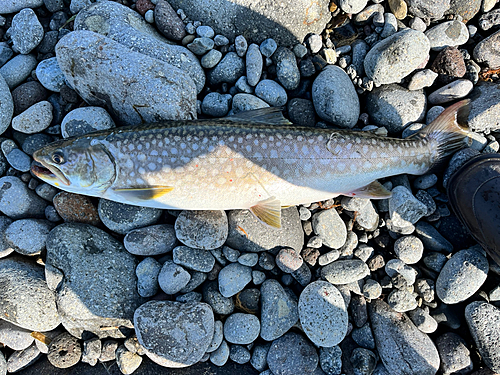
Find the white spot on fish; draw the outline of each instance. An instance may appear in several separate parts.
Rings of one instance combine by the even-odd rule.
[[[298,136],[297,137],[297,141],[299,142],[303,141],[303,137],[300,135]]]
[[[309,148],[305,145],[304,145],[301,150],[303,154],[304,155],[308,155],[309,153]]]
[[[393,145],[390,143],[389,142],[389,146],[388,147],[390,152],[391,150],[391,153],[394,149]]]
[[[157,156],[158,155],[158,151],[156,150],[152,150],[150,153],[151,156]]]
[[[133,145],[132,143],[128,145],[128,147],[129,151],[133,151],[135,148],[134,143]]]
[[[421,160],[424,156],[424,154],[420,154],[419,155],[418,154],[416,158],[418,159],[416,160]]]
[[[171,159],[170,157],[170,160],[172,164],[176,163],[177,159],[176,157],[172,157]]]
[[[211,144],[208,148],[208,152],[213,152],[215,149],[216,148],[212,145]]]
[[[383,162],[378,162],[377,164],[377,168],[382,168],[383,166]]]
[[[349,150],[351,149],[353,145],[351,144],[353,143],[349,143],[348,145],[347,143],[346,149]]]
[[[356,137],[355,141],[358,145],[359,144],[361,143],[361,139],[358,137]]]
[[[275,149],[271,149],[273,150],[270,150],[270,157],[273,158],[278,158],[278,153]]]
[[[228,140],[230,141],[228,142],[233,142],[235,138],[234,136],[230,136]]]
[[[181,149],[186,149],[187,145],[186,147],[186,143],[182,142],[180,145]]]
[[[367,161],[362,165],[366,168],[368,168],[372,167],[372,163],[368,161]]]
[[[132,169],[134,166],[134,164],[132,160],[131,159],[127,159],[125,163],[125,167],[129,169]]]
[[[156,170],[156,164],[154,163],[149,163],[148,166],[148,168],[152,171]]]
[[[140,150],[138,151],[142,150],[143,147],[142,144],[138,144],[137,146],[137,150]]]
[[[377,140],[376,139],[372,139],[371,143],[374,145],[378,144],[377,143]]]
[[[373,153],[372,151],[371,158],[377,158],[378,154],[375,150]]]
[[[257,145],[255,146],[259,145],[259,140],[257,139],[255,139],[253,143],[255,144],[253,145]]]
[[[135,172],[133,171],[131,172],[130,172],[129,176],[132,177],[136,176],[135,175]]]
[[[313,148],[316,153],[319,154],[321,153],[320,147],[317,145],[316,144]]]
[[[239,167],[235,170],[235,172],[237,177],[243,177],[244,172],[243,168]]]
[[[290,152],[291,149],[289,145],[288,144],[284,146],[284,151],[286,152]]]
[[[263,142],[261,145],[262,150],[263,149],[267,149],[267,143]]]
[[[211,175],[214,177],[218,175],[219,174],[219,170],[215,168],[211,170]]]
[[[368,152],[368,146],[366,145],[365,144],[362,148],[364,154],[367,154]]]
[[[346,164],[344,163],[339,163],[337,164],[337,168],[340,172],[341,171],[345,170],[346,166]]]
[[[160,158],[157,158],[156,162],[157,160],[157,163],[161,164],[163,162],[162,158],[158,157]]]
[[[397,150],[400,154],[403,152],[403,151],[400,145],[399,147],[398,145]]]
[[[353,162],[350,166],[351,171],[356,171],[357,169],[357,167]]]
[[[320,143],[321,142],[324,140],[324,137],[321,135],[319,135],[317,139]]]
[[[162,156],[168,156],[168,152],[165,150],[162,151]]]
[[[243,138],[242,137],[238,137],[238,143],[241,143],[239,144],[243,143]]]
[[[247,145],[245,148],[247,152],[251,152],[252,150],[252,149],[251,145]]]
[[[150,142],[146,142],[145,145],[146,149],[149,149],[150,147]]]
[[[179,151],[175,148],[171,148],[170,151],[172,155],[173,153],[175,156],[178,152]]]
[[[227,180],[223,177],[219,177],[217,180],[217,183],[220,185],[224,185],[226,181]]]
[[[138,154],[137,157],[138,160],[141,161],[141,162],[146,160],[146,155],[141,153],[142,154]]]
[[[156,139],[154,139],[151,141],[152,145],[156,145],[157,142]]]
[[[179,173],[183,173],[184,171],[184,167],[180,166],[176,167],[174,170],[174,172]]]
[[[192,146],[192,148],[194,151],[198,150],[199,147],[197,143],[193,143]]]
[[[309,174],[310,172],[311,174],[312,168],[312,164],[308,162],[309,163],[307,163],[303,166],[303,170],[304,172]]]
[[[143,167],[139,167],[138,170],[139,174],[144,174],[145,173],[145,169]]]
[[[128,186],[132,185],[132,181],[129,179],[127,179],[127,185],[130,185]]]
[[[404,167],[408,164],[407,163],[406,160],[401,160],[401,166]]]
[[[158,143],[158,147],[163,147],[163,141],[160,140]]]

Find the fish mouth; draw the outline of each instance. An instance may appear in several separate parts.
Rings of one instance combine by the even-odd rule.
[[[35,157],[35,161],[31,167],[31,170],[34,175],[45,181],[51,182],[55,184],[59,182],[69,187],[70,182],[58,168],[54,166],[46,164],[39,160]]]

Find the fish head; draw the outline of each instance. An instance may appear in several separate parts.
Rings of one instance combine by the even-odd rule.
[[[83,136],[74,138],[60,140],[50,144],[34,152],[33,159],[40,164],[33,164],[31,171],[39,178],[45,182],[66,191],[82,194],[96,196],[100,196],[113,182],[116,176],[116,168],[114,159],[101,139]]]

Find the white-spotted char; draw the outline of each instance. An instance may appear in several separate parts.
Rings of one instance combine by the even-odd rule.
[[[258,218],[270,225],[280,227],[280,207],[324,200],[341,194],[373,198],[387,198],[391,194],[375,180],[385,177],[404,173],[423,174],[444,157],[462,147],[465,133],[460,124],[463,112],[468,109],[468,102],[464,101],[451,106],[432,124],[410,139],[399,139],[376,136],[372,133],[296,127],[287,123],[275,109],[256,110],[219,120],[178,121],[134,127],[123,127],[58,141],[35,152],[34,157],[42,166],[35,166],[31,169],[39,178],[64,190],[76,193],[100,197],[129,204],[160,208],[199,210],[251,209]]]

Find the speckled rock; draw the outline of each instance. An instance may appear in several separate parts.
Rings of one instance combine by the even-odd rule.
[[[4,233],[5,241],[18,253],[24,255],[33,255],[40,254],[42,250],[44,250],[47,237],[50,231],[53,227],[53,224],[46,220],[38,219],[23,219],[12,222],[6,229]]]
[[[342,128],[351,128],[355,126],[358,120],[360,109],[359,99],[354,87],[348,75],[342,69],[337,66],[329,65],[317,76],[313,83],[312,90],[312,100],[317,113],[322,119]]]
[[[202,358],[212,341],[214,333],[214,318],[212,310],[208,304],[191,302],[185,303],[166,301],[150,301],[139,307],[134,313],[134,325],[138,341],[146,350],[146,355],[155,362],[165,367],[177,368],[189,366],[197,362]]]
[[[486,65],[491,69],[496,69],[500,67],[500,60],[497,48],[500,42],[500,30],[480,41],[475,47],[473,53],[474,58],[478,63],[482,63]]]
[[[425,34],[430,42],[430,48],[435,51],[439,51],[449,46],[459,46],[467,42],[469,38],[469,33],[466,25],[458,20],[454,20],[441,23],[426,31]]]
[[[103,106],[125,124],[131,125],[170,119],[186,119],[196,118],[196,87],[192,79],[185,72],[174,66],[162,61],[131,50],[123,45],[111,39],[89,31],[75,31],[63,37],[57,45],[56,50],[59,65],[69,83],[87,103],[97,106]],[[110,72],[122,71],[127,80],[123,80],[121,74],[111,74]],[[160,99],[168,96],[170,100],[166,101]],[[143,105],[146,100],[149,106]]]
[[[195,249],[185,246],[178,246],[173,249],[173,259],[174,263],[175,263],[192,270],[202,272],[210,272],[214,266],[215,262],[215,258],[210,252],[203,250]]]
[[[362,279],[371,273],[366,263],[361,260],[357,259],[349,259],[347,260],[338,260],[331,263],[325,266],[321,270],[321,276],[328,281],[333,284],[347,284],[355,282]]]
[[[477,251],[472,249],[461,250],[454,254],[443,267],[436,281],[436,291],[439,298],[446,304],[455,304],[464,301],[476,293],[486,280],[489,268],[488,261],[484,255]]]
[[[93,203],[90,197],[82,195],[65,192],[64,191],[55,195],[53,199],[53,203],[56,210],[63,220],[67,222],[78,222],[93,225],[98,225],[100,221],[97,209]]]
[[[485,364],[496,373],[500,372],[500,354],[498,350],[498,345],[500,341],[500,310],[496,307],[483,301],[475,301],[466,306],[465,311],[465,317],[471,334],[478,350]]]
[[[82,353],[82,348],[76,337],[74,337],[68,333],[65,332],[53,339],[49,346],[49,350],[47,354],[47,358],[50,363],[54,366],[58,368],[67,368],[71,367],[75,365],[80,361]]]
[[[27,348],[34,342],[34,337],[30,335],[32,331],[17,326],[5,320],[0,320],[0,341],[6,346],[14,350],[22,350]],[[0,374],[2,374],[1,370]]]
[[[323,245],[335,249],[339,249],[345,244],[347,236],[347,230],[345,224],[335,209],[330,209],[328,210],[323,210],[313,215],[312,220],[312,224],[314,232],[322,241]]]
[[[347,333],[348,319],[347,310],[342,296],[336,287],[328,282],[319,280],[308,285],[302,292],[299,299],[298,308],[301,326],[309,339],[317,346],[326,347],[331,347],[337,345],[343,340]]]
[[[154,18],[156,26],[161,33],[166,37],[171,40],[182,40],[186,34],[185,28],[183,23],[179,17],[176,12],[168,2],[164,0],[159,0],[154,8]]]
[[[58,226],[50,232],[47,241],[46,277],[49,288],[55,291],[57,298],[58,310],[65,328],[76,337],[81,337],[84,331],[92,332],[99,337],[124,337],[118,327],[122,326],[132,328],[132,319],[134,311],[142,301],[137,292],[137,282],[134,271],[136,264],[136,258],[127,252],[122,244],[105,232],[99,229],[86,224],[66,223]],[[90,289],[94,293],[87,293]]]
[[[440,363],[438,352],[432,340],[425,334],[418,330],[408,317],[403,313],[398,313],[393,310],[384,302],[380,300],[374,300],[369,305],[370,318],[378,352],[385,367],[391,375],[401,375],[415,373],[426,375],[434,375],[438,370]],[[410,346],[412,351],[407,351]]]
[[[156,223],[162,214],[162,210],[158,209],[145,207],[128,205],[104,199],[99,199],[98,210],[100,219],[106,227],[113,231],[121,234],[125,234],[134,229],[151,225]]]
[[[39,358],[41,354],[39,350],[34,343],[31,346],[24,350],[16,351],[9,357],[7,361],[6,372],[13,373],[17,372],[33,364]]]
[[[13,50],[22,54],[28,54],[43,40],[44,30],[34,11],[29,8],[24,8],[12,18],[12,24],[9,32],[13,45]]]
[[[226,315],[231,314],[234,310],[234,303],[233,298],[229,297],[227,298],[222,295],[219,290],[217,282],[213,281],[214,282],[208,282],[204,284],[202,289],[203,295],[203,301],[209,304],[213,308],[214,313],[222,315]]]
[[[259,336],[260,330],[260,324],[259,320],[254,314],[234,313],[227,318],[224,324],[224,337],[229,343],[236,344],[250,344]]]
[[[383,126],[391,133],[396,133],[401,131],[411,123],[420,121],[424,119],[426,108],[426,97],[423,90],[415,90],[411,91],[404,88],[399,85],[392,84],[390,85],[384,85],[375,89],[367,95],[366,110],[375,125],[379,126]]]
[[[0,178],[0,211],[4,214],[12,219],[33,218],[45,218],[45,209],[47,206],[47,202],[41,198],[34,192],[27,187],[18,177],[12,176],[5,176]]]
[[[158,291],[159,286],[158,279],[159,274],[162,268],[161,264],[153,258],[147,257],[140,262],[137,266],[135,271],[137,278],[137,286],[138,292],[141,297],[151,297],[155,295]]]
[[[14,111],[14,106],[11,93],[6,81],[0,73],[0,135],[7,129],[11,122]]]
[[[234,295],[243,290],[246,285],[252,280],[252,270],[250,267],[242,265],[238,263],[231,263],[225,267],[220,271],[218,276],[219,286],[220,293],[225,297],[230,297]]]
[[[302,336],[293,332],[289,332],[272,343],[267,356],[267,361],[270,369],[274,375],[287,375],[292,373],[303,374],[310,374],[314,372],[318,366],[319,358],[316,349]]]
[[[264,340],[269,341],[275,340],[283,335],[293,326],[297,323],[299,317],[296,297],[287,292],[279,282],[273,279],[269,279],[264,282],[261,287],[261,336]]]
[[[149,226],[132,230],[128,232],[124,239],[124,246],[129,252],[135,255],[150,256],[162,254],[172,251],[177,243],[174,227],[169,224],[159,224],[157,225]]]
[[[175,224],[175,230],[177,238],[185,245],[193,248],[207,250],[215,249],[222,246],[226,240],[228,235],[228,220],[225,211],[182,211],[177,218]]]
[[[217,65],[213,69],[209,71],[207,75],[208,83],[211,85],[216,85],[222,83],[235,83],[239,77],[243,76],[245,72],[244,60],[240,57],[234,52],[228,52]]]
[[[452,332],[447,332],[436,339],[436,345],[440,355],[441,361],[440,370],[445,374],[469,372],[473,369],[473,364],[470,355],[471,354],[464,339],[457,334]]]
[[[36,58],[31,54],[26,55],[20,54],[11,59],[0,68],[0,73],[11,90],[18,86],[30,75],[32,70],[36,68],[37,64]]]
[[[423,63],[427,58],[429,53],[430,47],[429,41],[423,33],[419,31],[411,29],[405,29],[390,36],[374,46],[368,53],[364,61],[364,67],[366,74],[376,85],[385,84],[398,83]]]
[[[23,328],[33,331],[50,331],[59,325],[60,319],[56,305],[56,298],[53,292],[47,286],[43,273],[43,268],[30,261],[20,257],[11,257],[4,259],[0,259],[0,308],[4,312],[3,319]]]
[[[299,86],[300,80],[300,73],[297,65],[295,56],[292,51],[287,48],[282,46],[278,48],[272,56],[273,61],[276,65],[276,71],[277,79],[285,89],[290,90],[294,90]]]
[[[188,283],[191,277],[189,273],[182,267],[178,265],[171,261],[166,261],[163,266],[158,276],[158,282],[161,289],[167,294],[172,295],[177,293],[185,287]]]
[[[476,132],[483,132],[487,134],[493,131],[500,129],[500,96],[498,90],[498,85],[492,82],[480,82],[475,87],[470,97],[473,99],[470,112],[468,119],[468,125],[470,129]]]
[[[271,228],[262,224],[249,210],[234,210],[228,212],[229,233],[226,244],[232,248],[247,252],[259,252],[274,249],[280,247],[288,247],[292,248],[299,253],[302,249],[304,238],[304,234],[298,212],[297,207],[291,207],[282,210],[281,219],[282,229]]]

